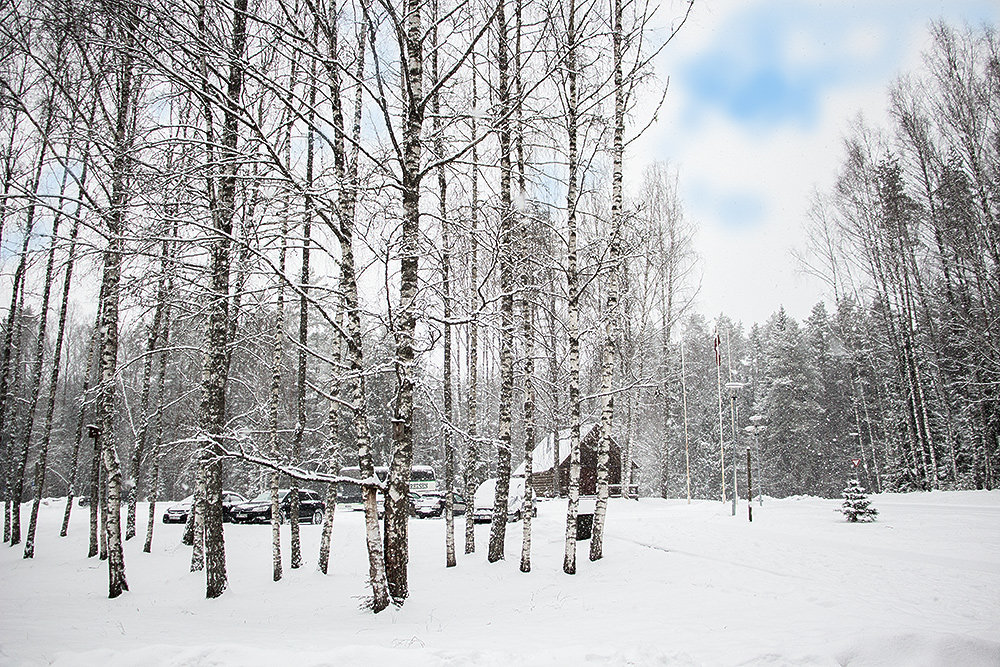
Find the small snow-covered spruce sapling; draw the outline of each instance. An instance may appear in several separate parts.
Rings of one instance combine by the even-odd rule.
[[[878,513],[876,509],[870,506],[870,501],[866,494],[857,477],[850,478],[846,487],[842,493],[844,500],[842,507],[842,511],[848,522],[867,522],[874,521]]]

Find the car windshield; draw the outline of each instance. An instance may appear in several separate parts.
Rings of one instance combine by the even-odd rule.
[[[262,492],[257,496],[249,502],[256,503],[263,503],[271,501],[271,490],[267,490]],[[283,500],[285,495],[287,494],[287,490],[283,490],[279,492],[279,499]]]
[[[434,481],[435,477],[433,469],[425,466],[417,466],[412,469],[411,474],[411,481]]]
[[[363,499],[360,485],[354,484],[338,484],[337,495],[338,502],[345,503],[360,503]]]

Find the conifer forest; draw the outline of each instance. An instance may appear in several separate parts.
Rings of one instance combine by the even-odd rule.
[[[623,474],[617,491],[647,497],[728,500],[745,479],[748,448],[755,494],[838,498],[851,475],[870,493],[994,489],[1000,484],[1000,42],[994,29],[933,23],[924,62],[885,91],[890,124],[853,121],[833,190],[818,191],[801,220],[810,237],[797,262],[826,285],[827,295],[802,322],[787,313],[775,293],[773,315],[759,323],[698,311],[700,264],[694,244],[699,222],[686,214],[677,188],[684,171],[664,154],[640,170],[628,167],[669,88],[654,64],[684,28],[694,4],[579,0],[11,0],[0,7],[0,454],[6,544],[33,558],[39,502],[59,497],[66,515],[90,514],[90,557],[107,559],[111,598],[129,590],[123,541],[153,542],[164,504],[195,494],[186,538],[210,599],[229,587],[222,495],[270,492],[276,509],[279,489],[310,489],[325,499],[323,550],[329,550],[338,487],[360,487],[373,611],[407,600],[411,474],[415,465],[432,465],[446,494],[446,565],[477,549],[531,568],[530,520],[520,554],[504,553],[507,514],[512,472],[523,464],[530,479],[533,447],[553,432],[568,432],[569,464],[564,572],[576,572],[581,443],[596,424],[596,505],[589,559],[601,559],[612,442]],[[489,542],[477,545],[471,511],[454,515],[451,502],[491,477],[498,479]],[[282,545],[274,513],[275,580],[281,579],[281,548],[299,565],[298,496],[292,495],[291,544]]]

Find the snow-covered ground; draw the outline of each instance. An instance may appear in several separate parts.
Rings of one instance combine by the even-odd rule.
[[[603,561],[588,561],[588,542],[580,542],[578,574],[561,573],[565,502],[542,502],[535,524],[531,574],[518,571],[522,524],[509,524],[506,562],[486,563],[487,525],[477,526],[477,554],[463,556],[460,527],[458,567],[445,569],[443,520],[411,520],[410,600],[375,616],[360,608],[367,568],[360,513],[338,512],[329,577],[315,570],[320,526],[302,526],[305,567],[289,571],[286,531],[284,581],[271,583],[270,529],[265,526],[226,525],[229,589],[219,600],[204,600],[204,574],[189,572],[190,550],[180,545],[181,526],[156,523],[153,554],[142,554],[141,536],[125,545],[129,593],[108,601],[106,564],[87,557],[87,508],[76,508],[69,538],[57,537],[63,504],[54,500],[42,508],[35,559],[22,560],[22,548],[0,547],[0,664],[113,665],[484,665],[508,667],[519,665],[1000,665],[1000,491],[873,496],[880,520],[872,524],[847,524],[838,512],[839,501],[809,498],[764,501],[748,524],[744,502],[736,518],[720,502],[611,501]]]

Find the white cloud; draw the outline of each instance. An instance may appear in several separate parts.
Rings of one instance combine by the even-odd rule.
[[[882,55],[887,40],[886,35],[880,27],[870,23],[856,25],[851,27],[844,42],[847,54],[854,60],[870,61]]]
[[[920,53],[928,46],[927,24],[941,13],[954,22],[966,4],[977,21],[985,11],[996,21],[1000,8],[985,9],[981,2],[883,2],[817,4],[760,2],[746,3],[719,2],[701,5],[661,60],[662,71],[671,77],[671,89],[657,125],[646,135],[625,176],[634,185],[644,163],[654,159],[671,161],[680,168],[680,188],[688,217],[699,226],[696,244],[704,262],[700,310],[711,317],[721,312],[745,322],[763,321],[781,305],[799,320],[824,296],[825,286],[816,279],[799,274],[791,250],[805,246],[804,226],[813,190],[830,190],[842,160],[842,140],[859,111],[874,124],[884,123],[887,87],[900,73],[920,67]],[[740,63],[726,73],[775,72],[795,84],[782,89],[790,111],[767,107],[763,115],[740,117],[741,107],[724,98],[713,100],[711,96],[741,93],[702,87],[704,82],[686,80],[693,62],[704,68],[719,64]]]

